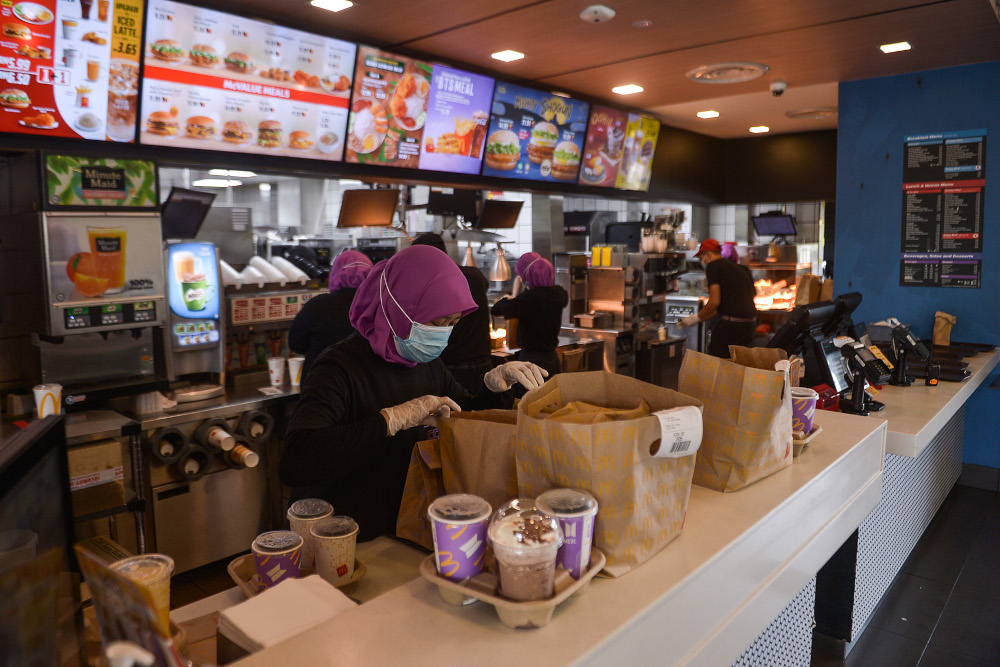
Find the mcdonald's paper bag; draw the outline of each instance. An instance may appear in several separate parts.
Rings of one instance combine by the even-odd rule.
[[[792,464],[792,412],[788,361],[777,362],[783,370],[767,370],[768,363],[774,368],[774,362],[761,363],[765,368],[746,366],[689,350],[685,353],[679,376],[679,391],[704,402],[704,439],[698,453],[693,483],[720,491],[735,491]]]
[[[700,401],[680,393],[625,377],[601,371],[557,375],[540,387],[527,393],[519,405],[515,451],[520,496],[534,497],[551,488],[564,487],[588,490],[599,502],[593,544],[607,555],[606,573],[614,577],[625,574],[650,558],[678,535],[683,526],[695,462],[694,454],[701,440]],[[654,414],[638,418],[583,424],[546,419],[547,414],[574,401],[621,410],[632,410],[643,400]],[[681,429],[667,441],[668,423],[678,415],[667,410],[692,406],[695,414],[684,416],[697,427],[697,434],[687,437]]]
[[[517,496],[517,481],[514,454],[517,414],[515,410],[484,410],[452,413],[448,419],[438,421],[441,467],[445,492],[449,494],[464,493],[476,495],[484,499],[495,509]]]
[[[433,550],[433,538],[427,512],[429,505],[438,497],[444,494],[439,446],[439,440],[426,440],[415,444],[412,452],[399,511],[397,516],[396,535]]]

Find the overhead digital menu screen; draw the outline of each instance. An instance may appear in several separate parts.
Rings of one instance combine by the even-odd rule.
[[[648,189],[651,174],[652,162],[661,125],[659,120],[635,114],[629,114],[629,122],[626,132],[622,162],[618,171],[616,187],[620,189],[643,191]]]
[[[144,74],[142,86],[143,114],[140,143],[330,160],[342,159],[356,47],[351,43],[167,0],[151,0],[148,7]]]
[[[427,105],[427,118],[424,130],[424,140],[418,165],[422,169],[469,174],[479,174],[484,150],[494,85],[494,79],[440,65],[435,65],[431,79],[431,88]]]
[[[355,74],[353,99],[347,133],[346,158],[348,162],[408,168],[419,167],[421,143],[428,116],[428,103],[431,91],[433,65],[363,46],[359,46]]]
[[[579,179],[579,184],[600,187],[615,187],[624,152],[626,135],[629,124],[629,116],[628,112],[601,106],[595,104],[591,110]]]
[[[482,175],[545,181],[576,182],[579,169],[589,110],[588,103],[498,81],[495,90],[486,145]]]
[[[35,2],[3,0],[0,4],[0,132],[5,132],[128,142],[134,140],[138,90],[139,47],[142,29],[143,0],[39,0]]]

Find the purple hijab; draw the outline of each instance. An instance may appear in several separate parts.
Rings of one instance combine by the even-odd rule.
[[[345,250],[333,261],[329,275],[329,288],[331,292],[347,288],[355,288],[359,286],[371,270],[373,265],[370,259],[361,252],[350,250]]]
[[[554,285],[554,272],[553,265],[539,254],[534,252],[530,252],[521,256],[516,264],[515,270],[516,274],[520,276],[529,288],[534,288]]]
[[[419,245],[406,248],[389,259],[376,264],[360,286],[355,296],[349,313],[351,323],[368,341],[373,351],[387,361],[411,367],[417,365],[398,354],[394,339],[394,333],[404,339],[410,335],[411,320],[424,324],[438,318],[458,313],[463,316],[476,310],[477,306],[472,298],[467,281],[458,266],[444,253],[430,246]]]
[[[723,246],[720,253],[722,258],[728,259],[738,264],[740,263],[740,258],[734,242],[726,242]]]

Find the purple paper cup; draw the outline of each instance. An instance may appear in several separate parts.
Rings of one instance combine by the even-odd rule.
[[[262,592],[286,579],[297,578],[299,574],[303,543],[302,537],[293,531],[271,531],[260,534],[254,541],[252,547],[256,569],[260,582],[258,586],[258,592]]]
[[[595,498],[587,491],[563,488],[543,492],[536,500],[537,507],[546,513],[557,518],[563,531],[564,539],[557,556],[557,567],[562,566],[575,579],[579,579],[589,568],[596,516],[598,511],[598,504]]]
[[[464,582],[481,573],[484,567],[487,542],[487,530],[492,510],[488,502],[478,496],[466,494],[455,494],[439,497],[428,507],[428,514],[431,522],[437,570],[440,575],[452,581]]]
[[[799,432],[807,434],[813,430],[813,424],[818,397],[818,393],[814,389],[799,387],[791,387],[793,427],[792,428],[793,432]]]

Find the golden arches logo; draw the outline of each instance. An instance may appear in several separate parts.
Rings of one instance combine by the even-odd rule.
[[[612,480],[605,480],[600,483],[599,488],[599,493],[605,497],[614,497],[617,493],[617,488],[616,483]]]
[[[576,470],[582,471],[586,470],[587,472],[591,472],[591,466],[589,458],[579,455],[574,456],[574,462],[573,469]]]
[[[627,426],[622,431],[622,442],[628,442],[635,441],[638,436],[638,431],[637,427],[633,426]]]
[[[45,392],[38,406],[38,412],[39,416],[58,415],[60,414],[60,405],[54,393],[50,392]],[[46,405],[51,404],[51,411],[46,411]]]
[[[561,474],[557,474],[555,478],[556,486],[565,488],[570,486],[571,482],[569,478],[565,475]]]
[[[628,517],[634,516],[636,512],[636,505],[634,501],[628,503],[624,506],[625,516]]]
[[[618,536],[616,531],[604,531],[603,536],[604,534],[603,540],[604,544],[612,548],[617,547],[618,543]]]
[[[609,455],[599,456],[597,469],[600,473],[600,471],[611,470],[615,470],[615,466],[613,456]]]
[[[636,463],[636,453],[633,451],[629,451],[624,455],[623,460],[623,468],[626,469],[633,467]]]
[[[439,562],[441,574],[446,577],[451,577],[460,567],[460,563],[459,563],[453,559],[453,553],[446,551],[439,551]],[[452,568],[449,571],[448,568]]]
[[[565,467],[568,466],[567,453],[563,450],[557,450],[551,453],[553,462],[554,463]]]
[[[624,491],[627,493],[635,491],[635,479],[630,476],[625,479],[624,485]]]

